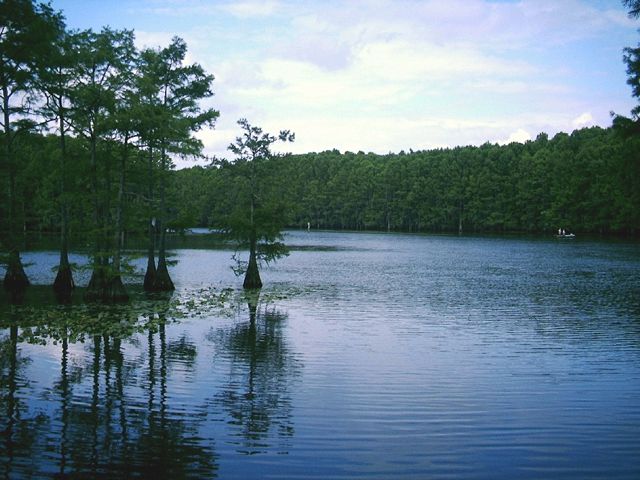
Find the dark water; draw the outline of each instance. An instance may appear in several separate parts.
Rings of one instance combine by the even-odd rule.
[[[172,321],[154,311],[153,304],[130,307],[140,319],[137,330],[127,333],[90,310],[84,313],[95,320],[89,329],[68,310],[68,323],[39,306],[28,312],[4,307],[0,328],[0,478],[98,477],[219,478],[640,478],[640,245],[584,241],[297,232],[287,235],[293,254],[262,273],[266,286],[254,311],[240,294],[241,281],[230,272],[230,251],[197,249],[178,249],[172,273],[178,289],[172,300],[196,299],[231,286],[226,308]],[[41,284],[52,280],[55,253],[28,253],[30,278]],[[56,328],[45,328],[49,314]],[[33,324],[34,315],[47,318]]]

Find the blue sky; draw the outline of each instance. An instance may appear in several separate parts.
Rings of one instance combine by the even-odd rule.
[[[188,62],[197,62],[216,77],[211,104],[222,113],[215,129],[199,133],[208,155],[229,156],[226,147],[238,133],[236,122],[242,116],[272,132],[291,128],[296,134],[296,143],[287,145],[288,151],[305,152],[333,149],[382,153],[494,142],[525,141],[543,131],[550,134],[591,125],[610,126],[610,111],[627,114],[634,105],[621,56],[623,47],[638,45],[640,22],[629,20],[619,0],[446,0],[332,0],[326,1],[256,0],[52,0],[53,7],[63,11],[71,28],[99,28],[105,25],[135,30],[138,46],[165,46],[174,34],[184,38],[189,46]]]

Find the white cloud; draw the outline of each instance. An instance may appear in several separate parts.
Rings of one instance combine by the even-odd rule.
[[[152,32],[140,30],[135,30],[135,43],[137,48],[155,48],[167,46],[171,41],[175,34],[168,32],[159,32],[161,31]]]
[[[532,139],[531,134],[522,128],[520,128],[512,132],[506,140],[500,140],[496,143],[503,144],[508,144],[516,142],[519,143],[524,143]]]
[[[591,37],[596,33],[609,31],[626,21],[625,26],[631,28],[622,8],[606,10],[597,9],[580,0],[523,0],[515,2],[490,2],[486,0],[449,0],[445,2],[438,0],[363,0],[356,2],[332,2],[322,5],[321,10],[295,2],[287,3],[285,9],[292,11],[296,33],[317,32],[331,33],[332,37],[355,44],[359,42],[385,41],[399,37],[414,41],[425,41],[445,47],[453,45],[464,46],[480,46],[511,51],[519,47],[535,45],[538,49]]]
[[[595,123],[594,119],[590,112],[586,112],[573,119],[572,124],[575,129],[580,128],[588,126],[594,125]]]
[[[512,82],[524,90],[525,81],[535,72],[535,68],[523,62],[506,61],[466,48],[448,49],[426,43],[413,44],[403,41],[390,41],[365,44],[354,51],[352,63],[340,70],[326,70],[316,64],[297,60],[272,58],[263,61],[258,66],[235,62],[222,66],[220,79],[230,78],[235,82],[228,85],[230,94],[239,98],[245,103],[267,103],[282,112],[300,109],[324,110],[335,109],[342,110],[348,107],[369,111],[376,108],[411,109],[415,101],[425,101],[425,95],[444,97],[452,92],[452,87],[467,90],[467,94],[475,94],[474,89],[481,85],[488,85],[492,78],[502,83]],[[549,84],[547,90],[554,89]]]
[[[269,16],[275,13],[279,7],[279,2],[273,1],[264,1],[251,0],[247,1],[236,1],[230,2],[222,6],[221,8],[231,14],[243,18],[257,16]]]
[[[418,43],[401,40],[371,43],[364,46],[355,58],[368,75],[375,75],[387,80],[397,80],[418,81],[426,77],[448,77],[453,76],[458,78],[462,75],[498,76],[503,75],[514,75],[518,76],[532,72],[534,68],[521,61],[505,61],[484,53],[478,49],[454,47],[445,47],[426,42]]]
[[[298,152],[333,148],[379,152],[484,143],[488,141],[523,142],[542,131],[552,134],[594,124],[610,109],[628,110],[619,93],[594,95],[593,85],[598,83],[598,94],[605,80],[590,77],[592,72],[611,70],[598,46],[626,29],[636,35],[622,9],[595,7],[583,0],[524,0],[505,2],[482,0],[374,0],[318,2],[270,1],[209,2],[195,0],[170,3],[170,7],[202,21],[184,35],[197,60],[216,76],[214,106],[222,112],[215,131],[199,133],[209,154],[227,155],[226,147],[237,133],[236,119],[242,116],[272,132],[291,127],[298,139],[291,149]],[[143,34],[141,41],[165,44],[162,34]],[[623,78],[618,88],[628,98]],[[616,44],[608,49],[620,52]]]

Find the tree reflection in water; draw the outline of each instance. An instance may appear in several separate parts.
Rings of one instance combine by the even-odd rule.
[[[28,326],[21,326],[15,315],[7,321],[5,317],[0,322],[0,443],[0,464],[3,478],[18,478],[35,476],[87,478],[105,477],[214,478],[218,472],[212,439],[202,439],[199,435],[201,417],[168,411],[167,394],[168,375],[172,344],[167,342],[164,318],[155,318],[147,330],[147,357],[127,362],[123,351],[123,340],[134,343],[139,340],[108,335],[91,335],[75,362],[70,361],[69,328],[63,323],[45,330],[50,338],[36,337]],[[29,389],[23,371],[28,364],[28,357],[20,355],[20,343],[54,341],[59,342],[59,376],[48,390]],[[103,316],[105,331],[109,331],[110,322],[116,322],[120,319]],[[195,350],[182,346],[180,355],[195,356]]]
[[[293,433],[292,398],[293,387],[301,372],[301,364],[288,347],[283,326],[287,317],[271,305],[259,304],[259,297],[253,295],[246,309],[244,301],[230,309],[231,317],[201,317],[189,325],[173,324],[161,303],[132,309],[79,306],[10,308],[0,315],[0,478],[47,477],[51,478],[142,477],[175,478],[215,478],[218,473],[220,458],[214,449],[217,441],[231,448],[233,454],[253,454],[269,451],[288,452]],[[194,326],[202,328],[202,321],[220,325],[198,343],[190,340]]]
[[[20,415],[19,389],[18,388],[19,372],[26,359],[19,356],[18,347],[18,328],[15,322],[15,318],[12,318],[8,334],[0,338],[0,410],[3,414],[0,418],[0,429],[2,448],[5,452],[2,458],[4,476],[8,479],[15,457],[20,454],[16,450],[19,446],[17,439],[23,436],[29,430]]]
[[[47,426],[47,416],[40,411],[30,412],[29,399],[33,393],[33,388],[26,372],[31,362],[30,358],[20,350],[21,336],[19,326],[20,316],[12,309],[6,312],[2,312],[0,319],[0,345],[0,470],[5,478],[15,478],[21,476],[13,474],[17,468],[22,469],[29,474],[35,471],[30,458],[30,446],[41,440],[39,432]]]
[[[301,372],[300,363],[289,350],[283,333],[282,324],[287,316],[273,307],[265,306],[259,307],[259,293],[247,296],[248,316],[250,321],[237,324],[234,328],[212,331],[208,338],[216,343],[229,362],[229,377],[226,384],[214,399],[214,404],[222,405],[228,416],[227,420],[232,430],[233,443],[238,453],[249,454],[262,453],[271,448],[273,442],[278,441],[278,450],[285,454],[289,447],[288,439],[294,435],[292,413],[291,390],[294,382]]]

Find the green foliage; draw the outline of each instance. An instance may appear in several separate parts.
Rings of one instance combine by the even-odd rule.
[[[640,0],[623,0],[623,5],[629,9],[629,17],[634,18],[639,18],[640,16]]]
[[[620,138],[615,130],[595,127],[549,137],[542,133],[533,141],[502,146],[493,144],[386,155],[330,151],[272,158],[259,163],[258,171],[264,200],[274,199],[257,218],[264,220],[264,231],[278,232],[283,226],[305,228],[309,222],[313,228],[429,232],[480,232],[555,232],[560,227],[576,232],[640,234],[638,181],[640,177],[638,140]],[[223,162],[207,170],[199,168],[178,172],[176,182],[188,178],[188,185],[205,185],[174,197],[184,210],[205,209],[200,226],[225,226],[234,232],[245,232],[235,239],[245,239],[250,225],[247,214],[249,181],[236,164]],[[268,219],[274,220],[272,229]]]
[[[193,217],[180,218],[165,202],[165,190],[173,156],[199,156],[203,145],[193,134],[204,127],[212,127],[218,115],[217,110],[201,108],[200,101],[212,96],[211,85],[213,78],[199,64],[184,65],[187,49],[186,43],[177,37],[164,49],[137,51],[133,31],[105,28],[101,30],[67,31],[61,15],[53,11],[50,6],[29,0],[13,0],[0,3],[0,106],[2,110],[2,153],[0,160],[0,249],[13,252],[11,267],[21,271],[18,248],[24,231],[61,232],[61,271],[66,268],[70,240],[90,241],[93,271],[107,273],[109,277],[130,273],[122,255],[125,234],[144,230],[147,217],[157,217],[157,230],[161,237],[161,258],[165,265],[164,237],[165,227],[184,228],[192,223]],[[56,135],[42,136],[27,132],[42,119],[44,128]],[[96,289],[111,288],[96,278]],[[159,187],[158,199],[154,190],[156,183]]]
[[[280,178],[273,175],[273,163],[277,163],[282,157],[271,153],[271,146],[278,141],[293,142],[296,136],[288,130],[283,130],[276,136],[266,133],[259,127],[253,126],[245,119],[239,119],[238,124],[242,130],[242,135],[237,137],[234,143],[229,146],[229,150],[235,155],[235,161],[231,163],[224,163],[220,171],[224,179],[219,185],[221,191],[225,198],[216,203],[218,214],[214,226],[226,231],[229,236],[236,241],[240,249],[249,248],[249,262],[242,262],[238,255],[234,256],[237,262],[234,272],[239,275],[246,272],[252,261],[268,263],[289,254],[282,241],[282,230],[287,223],[290,205],[281,194]]]
[[[180,37],[174,37],[169,45],[162,49],[147,49],[140,52],[139,67],[139,75],[136,79],[136,108],[145,115],[139,118],[139,126],[141,133],[147,144],[151,144],[163,149],[163,152],[173,153],[183,156],[199,156],[203,145],[200,140],[191,135],[205,127],[212,127],[220,113],[214,109],[202,109],[199,102],[214,95],[211,88],[214,77],[206,73],[199,64],[184,65],[184,61],[187,53],[187,45]]]
[[[627,83],[632,87],[632,96],[640,100],[640,46],[633,48],[625,48],[623,59],[627,66],[627,70],[628,78]],[[640,106],[636,106],[632,112],[637,118],[640,114]]]
[[[631,86],[633,97],[640,101],[640,45],[635,48],[628,47],[624,49],[623,61],[627,66],[627,73],[628,75],[627,84]],[[617,132],[624,138],[640,137],[640,103],[631,110],[631,118],[626,117],[612,112],[613,121],[613,125]],[[623,0],[623,4],[629,9],[629,17],[634,18],[640,18],[640,1],[636,0]]]
[[[54,12],[48,4],[34,2],[30,0],[5,0],[0,5],[0,62],[2,66],[0,70],[0,87],[7,90],[2,92],[3,99],[10,103],[10,98],[4,98],[7,94],[11,96],[18,91],[28,92],[36,77],[36,72],[39,65],[46,61],[51,49],[51,44],[63,24],[61,15]],[[12,113],[24,112],[24,106],[28,106],[28,102],[17,102],[10,105]]]
[[[7,306],[5,311],[0,310],[0,328],[6,328],[16,323],[20,324],[22,340],[32,343],[45,343],[49,340],[58,341],[64,336],[71,342],[83,341],[96,335],[124,339],[136,333],[157,329],[159,325],[185,318],[209,315],[234,316],[242,296],[230,289],[217,290],[213,288],[205,288],[186,292],[174,298],[160,295],[156,297],[137,297],[125,305],[104,305],[88,304],[66,305],[41,305]]]
[[[35,124],[34,119],[30,116],[33,112],[33,103],[38,99],[34,88],[40,66],[48,61],[52,41],[63,25],[61,16],[53,12],[49,5],[34,2],[30,0],[10,0],[0,3],[0,115],[2,151],[0,155],[0,238],[5,247],[17,252],[19,229],[24,220],[23,212],[20,208],[21,194],[19,176],[22,170],[22,162],[18,143],[24,134],[32,130]]]

